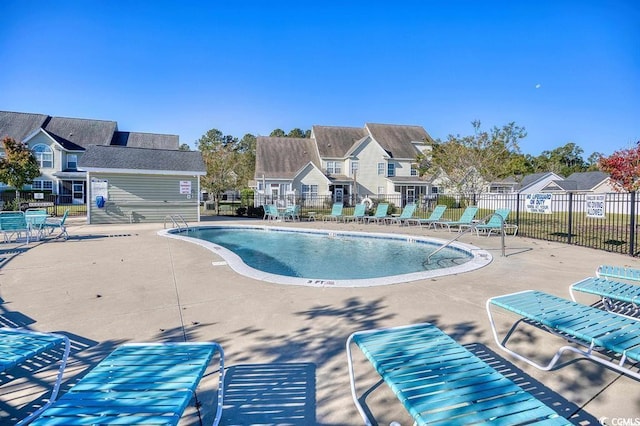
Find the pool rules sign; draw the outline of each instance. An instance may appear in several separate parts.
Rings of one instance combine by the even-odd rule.
[[[586,207],[586,216],[592,218],[596,218],[605,219],[605,194],[600,194],[596,195],[585,195]]]
[[[179,187],[180,193],[180,194],[187,195],[187,199],[191,199],[191,181],[180,181]]]

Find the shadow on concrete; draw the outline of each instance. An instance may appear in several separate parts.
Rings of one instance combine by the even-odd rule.
[[[315,383],[316,368],[314,363],[266,363],[264,364],[241,364],[229,367],[226,373],[224,387],[224,406],[221,424],[230,425],[264,424],[309,425],[316,424]]]

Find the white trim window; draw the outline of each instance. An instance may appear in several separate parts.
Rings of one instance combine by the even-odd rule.
[[[311,185],[302,184],[302,196],[305,198],[314,198],[318,196],[318,186],[317,184]]]
[[[67,154],[66,158],[67,162],[67,169],[70,170],[77,170],[77,164],[78,158],[77,154]]]
[[[53,168],[53,152],[50,147],[44,144],[39,144],[34,147],[32,151],[38,162],[40,168]]]
[[[31,185],[32,190],[39,190],[52,191],[53,189],[53,181],[49,180],[34,180]]]
[[[377,174],[380,176],[384,176],[385,174],[385,163],[381,162],[379,163],[377,163]]]
[[[326,164],[326,169],[327,173],[334,174],[340,174],[342,171],[341,162],[335,161],[327,161]]]

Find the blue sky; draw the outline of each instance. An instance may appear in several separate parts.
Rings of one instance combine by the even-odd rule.
[[[640,139],[640,4],[637,0],[565,1],[313,1],[77,1],[2,0],[0,35],[0,110],[43,113],[58,116],[116,120],[120,130],[179,134],[181,142],[192,145],[210,128],[241,138],[244,134],[267,135],[274,129],[310,129],[312,125],[363,126],[366,122],[421,125],[435,138],[445,139],[448,134],[471,134],[471,120],[480,120],[486,129],[514,121],[529,133],[521,143],[522,152],[534,155],[573,142],[583,149],[585,158],[595,151],[607,154],[631,146]]]

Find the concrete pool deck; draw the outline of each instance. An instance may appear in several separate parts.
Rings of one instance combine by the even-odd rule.
[[[491,296],[536,288],[569,299],[568,285],[593,274],[599,263],[640,267],[640,260],[628,256],[521,237],[506,238],[506,257],[501,257],[500,237],[462,236],[461,241],[488,250],[494,258],[488,266],[471,272],[394,285],[362,288],[324,288],[291,286],[260,282],[233,272],[214,252],[190,243],[156,235],[163,224],[144,224],[95,226],[73,219],[69,225],[70,239],[24,244],[0,244],[0,316],[2,325],[65,333],[74,342],[71,360],[64,378],[66,388],[116,347],[125,342],[214,340],[225,348],[228,384],[222,424],[362,425],[351,398],[344,344],[349,334],[358,330],[431,321],[459,342],[478,352],[564,415],[574,414],[575,424],[599,424],[598,419],[640,419],[640,382],[584,359],[573,361],[572,355],[565,355],[568,362],[551,372],[540,371],[511,358],[494,343],[484,303]],[[365,402],[379,423],[413,424],[403,408],[362,357],[355,357],[360,393],[370,391]],[[0,382],[0,424],[22,413],[40,385],[26,375],[21,385]],[[404,233],[448,239],[448,231],[378,225],[324,223],[320,221],[277,224],[294,227]],[[526,344],[526,349],[546,358],[555,352],[562,342],[548,333],[514,334],[512,345]],[[210,423],[216,379],[211,375],[199,396],[203,404],[204,425]],[[497,326],[505,332],[517,318],[496,312]],[[198,424],[197,412],[190,407],[181,424]],[[239,220],[245,225],[264,221]],[[338,267],[350,267],[347,259]]]

